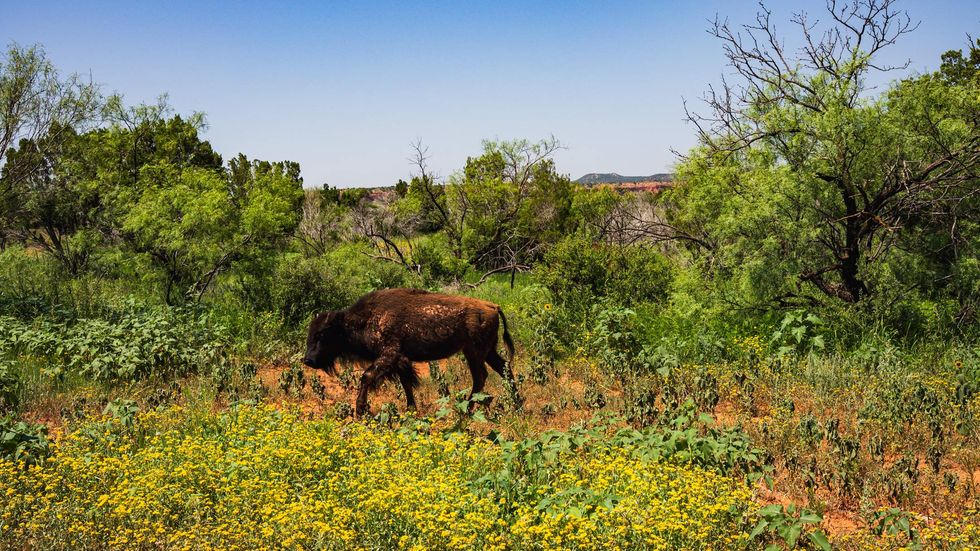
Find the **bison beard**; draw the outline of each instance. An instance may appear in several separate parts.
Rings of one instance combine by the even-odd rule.
[[[488,373],[487,364],[510,384],[516,398],[516,384],[509,364],[497,351],[499,325],[503,323],[503,339],[512,361],[514,354],[514,347],[503,312],[497,304],[473,298],[434,293],[413,289],[388,289],[369,293],[345,310],[323,312],[315,317],[309,328],[306,354],[303,361],[306,365],[335,374],[335,363],[338,358],[367,361],[371,364],[361,377],[355,410],[358,417],[368,411],[367,394],[383,381],[398,379],[403,385],[409,409],[415,408],[414,389],[420,384],[412,363],[440,360],[462,351],[474,382],[470,396],[483,390]]]

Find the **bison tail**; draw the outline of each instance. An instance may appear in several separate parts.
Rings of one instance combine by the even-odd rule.
[[[508,351],[508,363],[512,363],[515,355],[515,346],[509,331],[507,321],[503,311],[499,306],[498,308],[498,313],[501,319],[503,327],[503,339]]]

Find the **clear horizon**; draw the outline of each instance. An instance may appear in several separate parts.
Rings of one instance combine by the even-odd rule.
[[[557,168],[574,179],[592,172],[638,176],[671,171],[675,158],[670,149],[683,151],[695,144],[692,130],[683,120],[683,98],[697,111],[701,94],[727,72],[719,42],[705,32],[716,13],[736,24],[751,22],[758,5],[754,2],[727,3],[714,0],[700,3],[636,2],[601,3],[517,2],[468,4],[334,3],[295,2],[270,9],[262,3],[174,3],[164,6],[102,1],[89,3],[41,2],[9,4],[0,25],[0,37],[5,43],[42,44],[59,71],[89,74],[109,92],[122,93],[128,104],[150,102],[165,92],[178,113],[205,111],[210,128],[203,134],[226,160],[241,152],[254,159],[299,161],[307,186],[370,187],[391,185],[412,175],[411,143],[420,138],[429,147],[433,172],[444,177],[462,167],[467,157],[480,154],[482,139],[557,138],[567,147],[556,155]],[[979,35],[980,11],[969,1],[900,2],[920,28],[886,52],[885,61],[912,60],[908,70],[889,74],[882,82],[937,69],[943,52],[964,47],[968,33]],[[795,36],[788,20],[793,11],[806,10],[813,18],[826,19],[822,1],[769,6],[785,38]]]

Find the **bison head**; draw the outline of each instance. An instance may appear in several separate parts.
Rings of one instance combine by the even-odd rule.
[[[342,313],[327,311],[316,316],[309,327],[306,352],[303,360],[304,364],[312,368],[323,370],[331,374],[336,374],[335,361],[342,354],[344,343],[344,333],[342,325]]]

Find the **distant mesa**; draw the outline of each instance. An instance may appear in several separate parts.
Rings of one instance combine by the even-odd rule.
[[[674,180],[674,173],[659,173],[647,176],[624,176],[617,173],[589,173],[577,179],[575,183],[586,186],[608,185],[623,191],[659,191],[670,186]]]
[[[654,182],[661,182],[668,183],[673,181],[674,175],[671,173],[659,173],[648,176],[624,176],[617,173],[589,173],[577,179],[573,182],[585,185],[625,183]]]

